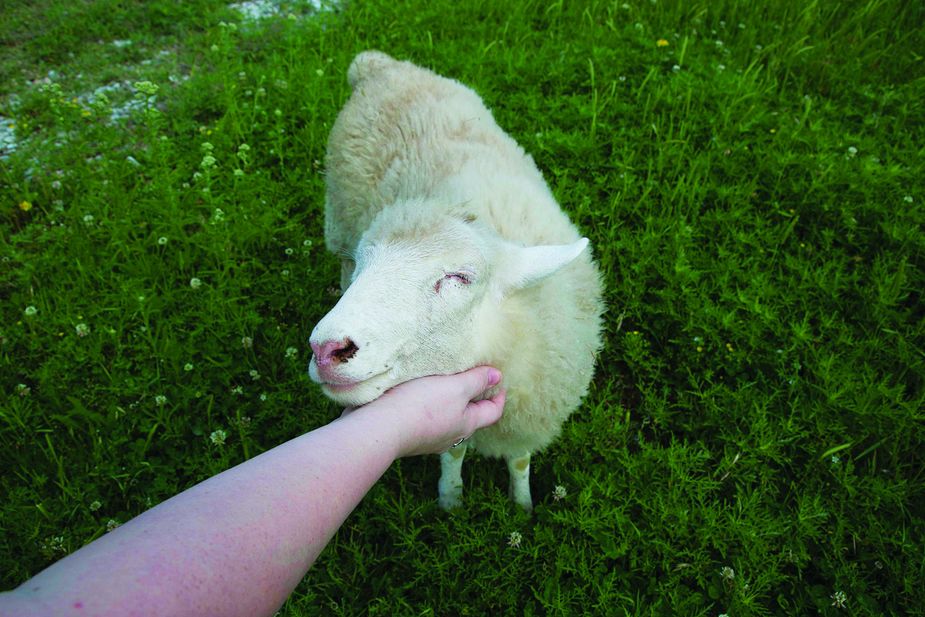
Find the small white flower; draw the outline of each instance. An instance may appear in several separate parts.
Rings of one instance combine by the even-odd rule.
[[[243,387],[239,385],[235,386],[231,389],[231,393],[239,396],[243,394]]]
[[[128,155],[130,156],[126,156],[126,161],[133,165],[133,166],[140,167],[141,163],[136,159],[132,156]]]
[[[307,247],[311,247],[312,245],[313,244],[311,239],[307,239],[303,241],[303,246],[307,248]],[[911,198],[909,198],[910,200],[911,202]]]
[[[84,224],[88,225],[92,225],[94,221],[94,216],[90,214],[86,214],[85,216],[84,214],[83,220]]]
[[[217,429],[210,434],[210,441],[214,444],[218,446],[223,446],[225,443],[227,437],[227,433],[221,429]]]
[[[567,496],[567,492],[564,486],[560,485],[556,485],[553,491],[553,498],[555,502],[557,502],[563,499]]]
[[[157,241],[159,245],[163,246],[167,244],[168,242],[168,238],[163,236],[160,236]]]
[[[907,203],[913,203],[913,197],[910,195],[906,195],[905,197],[904,195],[903,201]]]
[[[219,223],[224,221],[225,215],[224,211],[220,208],[216,208],[213,213],[212,222],[214,223]]]
[[[830,596],[833,601],[832,606],[839,608],[846,608],[847,598],[846,594],[841,590],[833,592],[835,593]]]
[[[840,463],[841,461],[840,457],[836,455],[832,455],[830,460],[832,465],[836,465]]]
[[[101,502],[98,500],[94,500],[94,501],[90,503],[88,507],[91,512],[94,512],[100,509],[102,506]]]
[[[298,350],[297,348],[289,346],[285,351],[285,355],[286,359],[293,359],[297,356]]]
[[[190,372],[194,369],[194,365],[191,363],[186,363],[182,369],[186,372]]]
[[[259,398],[261,402],[265,402],[267,399],[268,398],[266,394],[265,393],[261,393],[259,396]]]
[[[199,278],[195,277],[194,277],[190,279],[189,284],[192,289],[198,289],[202,286],[202,282]]]
[[[51,188],[54,190],[60,190],[62,187],[62,183],[58,180],[53,180],[51,184]]]
[[[857,148],[853,146],[849,146],[846,153],[846,158],[852,158],[856,156],[858,152]]]
[[[287,277],[290,275],[290,271],[287,269],[285,269],[281,271],[281,276],[286,277]]]
[[[90,333],[90,329],[88,325],[84,323],[80,323],[75,326],[76,335],[79,337],[85,337]]]
[[[289,256],[293,255],[294,251],[292,248],[289,248],[287,247],[284,252],[287,256]]]
[[[672,66],[672,71],[675,72],[679,72],[681,69],[682,68],[678,65],[676,64]]]
[[[317,68],[315,72],[318,77],[325,75],[324,74],[324,70],[319,68],[318,70]]]
[[[31,305],[28,305],[24,310],[24,312],[25,316],[30,317],[36,315],[38,311],[37,310],[35,306]]]
[[[724,42],[721,40],[717,40],[716,39],[715,44],[718,47],[722,47],[724,46]]]
[[[106,525],[108,533],[109,532],[113,531],[115,529],[120,526],[121,523],[115,519],[109,519]]]
[[[219,47],[217,44],[213,44],[210,48],[210,51],[214,53],[219,51]]]
[[[245,336],[241,339],[242,348],[247,349],[251,349],[253,346],[253,340],[251,337]]]
[[[730,567],[726,566],[721,569],[720,573],[723,579],[729,582],[733,581],[735,577],[735,571]]]
[[[511,548],[516,548],[520,547],[522,540],[522,534],[517,531],[513,531],[509,536],[508,542],[508,546],[513,547]]]
[[[722,64],[720,64],[716,67],[720,71],[724,71],[726,68],[726,66]]]
[[[236,177],[242,177],[246,174],[245,173],[242,169],[237,168],[233,170],[233,175]]]
[[[249,371],[249,375],[251,379],[255,381],[260,379],[260,375],[258,371],[253,369]]]
[[[20,383],[16,387],[16,392],[20,397],[24,397],[28,396],[31,392],[31,388],[25,384]]]
[[[155,402],[158,406],[162,406],[166,404],[167,400],[166,396],[162,395],[156,395],[155,398]]]

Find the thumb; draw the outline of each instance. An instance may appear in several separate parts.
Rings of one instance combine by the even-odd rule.
[[[460,377],[464,377],[461,383],[463,391],[463,395],[471,400],[484,392],[490,388],[497,385],[501,382],[502,376],[501,372],[497,368],[486,366],[479,366],[459,374]]]

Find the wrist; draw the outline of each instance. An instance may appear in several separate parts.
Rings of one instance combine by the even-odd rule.
[[[345,437],[353,441],[355,447],[374,449],[380,456],[386,466],[390,465],[393,461],[403,456],[404,442],[400,423],[394,420],[399,416],[392,410],[381,408],[379,401],[374,401],[351,412],[335,422],[343,423],[346,433]]]

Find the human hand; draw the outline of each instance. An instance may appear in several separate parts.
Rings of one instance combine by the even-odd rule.
[[[505,390],[500,390],[493,396],[484,400],[472,401],[501,382],[501,373],[496,368],[481,366],[454,375],[421,377],[395,386],[377,399],[354,410],[348,410],[345,414],[369,414],[377,416],[386,426],[395,443],[398,457],[444,452],[461,439],[468,437],[477,430],[495,423],[500,419],[505,401]]]

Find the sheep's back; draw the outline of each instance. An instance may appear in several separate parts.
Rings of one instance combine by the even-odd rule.
[[[476,93],[462,84],[406,62],[399,62],[377,52],[366,52],[357,56],[349,72],[354,91],[331,130],[327,158],[326,234],[330,249],[339,252],[351,251],[377,214],[384,208],[403,200],[413,200],[448,209],[464,209],[491,224],[502,237],[528,245],[571,242],[581,237],[555,201],[532,158],[501,129]]]

